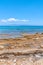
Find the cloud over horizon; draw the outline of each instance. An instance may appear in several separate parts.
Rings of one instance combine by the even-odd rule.
[[[4,19],[0,20],[2,22],[14,22],[18,21],[19,22],[27,22],[31,20],[22,19],[10,18],[6,19]]]

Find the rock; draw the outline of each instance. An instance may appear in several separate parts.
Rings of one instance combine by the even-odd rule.
[[[37,61],[33,64],[36,65],[43,65],[43,59],[41,59]]]
[[[15,63],[11,60],[5,60],[5,62],[2,58],[2,62],[1,60],[0,65],[16,65],[16,63]]]
[[[43,37],[42,39],[43,35],[43,34],[35,33],[37,34],[24,34],[23,37],[12,39],[13,38],[9,39],[0,39],[0,65],[43,65]]]
[[[43,48],[43,44],[41,44],[40,47]]]
[[[18,59],[16,63],[16,65],[33,65],[33,62],[28,60],[26,57],[25,60],[21,59]]]

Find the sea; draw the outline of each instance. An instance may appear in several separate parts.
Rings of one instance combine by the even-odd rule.
[[[39,33],[43,33],[43,26],[0,26],[0,39],[6,38],[4,39],[9,38],[13,38],[20,37],[23,36],[21,35],[25,33],[28,34],[32,34]]]

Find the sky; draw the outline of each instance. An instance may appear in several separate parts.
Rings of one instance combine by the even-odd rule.
[[[43,0],[0,0],[0,26],[3,25],[43,25]]]

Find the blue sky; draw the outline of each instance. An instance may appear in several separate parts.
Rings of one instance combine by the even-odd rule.
[[[43,0],[0,0],[0,25],[43,25]]]

